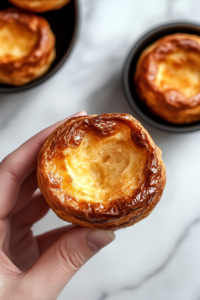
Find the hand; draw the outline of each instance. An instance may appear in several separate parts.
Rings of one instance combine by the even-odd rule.
[[[31,229],[32,225],[39,220],[48,212],[49,208],[41,193],[36,191],[38,188],[36,174],[36,170],[37,154],[45,139],[62,121],[44,130],[29,140],[16,150],[5,158],[0,164],[0,181],[1,185],[0,204],[0,300],[55,300],[58,296],[64,287],[83,264],[102,248],[114,240],[114,233],[110,231],[95,230],[88,228],[81,228],[73,225],[60,228],[38,236],[33,236]],[[74,116],[86,115],[86,112],[80,112]]]

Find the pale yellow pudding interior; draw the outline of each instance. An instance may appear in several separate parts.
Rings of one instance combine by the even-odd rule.
[[[22,25],[17,23],[7,23],[5,24],[0,26],[0,61],[6,63],[14,61],[20,59],[29,55],[32,51],[38,40],[38,35]]]
[[[165,60],[159,63],[157,72],[156,77],[155,83],[161,91],[173,90],[177,90],[183,94],[188,98],[192,97],[199,93],[200,93],[200,58],[198,53],[187,52],[180,50],[167,56]]]
[[[137,189],[144,180],[144,175],[143,171],[146,158],[146,151],[136,146],[131,139],[131,129],[127,126],[121,123],[120,130],[114,135],[109,137],[101,138],[95,135],[88,133],[83,139],[81,144],[76,148],[69,147],[63,152],[64,156],[64,168],[63,165],[62,159],[54,159],[52,172],[61,183],[61,188],[68,194],[80,200],[80,199],[92,201],[108,201],[119,197],[132,195],[133,190]]]

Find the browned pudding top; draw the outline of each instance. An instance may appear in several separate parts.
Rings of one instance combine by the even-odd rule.
[[[16,69],[20,69],[24,66],[37,66],[41,60],[45,60],[45,57],[49,57],[49,53],[54,48],[55,42],[55,38],[50,29],[48,22],[44,18],[34,15],[15,9],[9,9],[0,11],[0,45],[1,43],[0,52],[0,68],[8,72],[12,72]]]
[[[45,12],[51,10],[56,10],[61,8],[65,5],[71,1],[69,0],[9,0],[12,4],[22,9],[34,12]]]
[[[132,211],[136,212],[137,218],[145,212],[147,213],[152,201],[156,195],[162,194],[163,186],[161,179],[162,166],[160,160],[160,151],[155,145],[149,135],[139,122],[129,115],[125,114],[106,114],[99,116],[90,116],[78,117],[68,120],[57,128],[46,141],[39,154],[38,159],[39,181],[43,191],[53,204],[54,208],[58,210],[63,209],[81,219],[85,218],[91,222],[101,222],[110,221],[121,218]]]
[[[143,94],[145,94],[145,89],[149,91],[150,90],[157,95],[158,101],[164,101],[175,108],[181,108],[192,107],[200,103],[200,36],[178,33],[163,37],[145,49],[141,55],[139,60],[135,77],[136,85],[141,85],[141,81],[144,81],[143,86]],[[150,93],[147,97],[151,98]]]

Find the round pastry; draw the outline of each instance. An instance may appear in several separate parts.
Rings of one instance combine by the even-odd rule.
[[[155,144],[148,133],[138,121],[131,116],[126,114],[105,114],[98,116],[82,116],[73,118],[60,125],[46,140],[38,155],[38,165],[37,170],[38,182],[40,189],[49,205],[60,218],[64,220],[80,226],[105,229],[115,229],[132,225],[141,220],[149,215],[159,201],[163,192],[166,180],[165,167],[161,157],[161,151]]]
[[[0,83],[14,85],[18,86],[23,85],[45,74],[50,67],[56,56],[55,51],[55,37],[51,30],[48,22],[44,18],[14,9],[8,9],[0,12]]]
[[[52,10],[56,10],[61,8],[71,1],[69,0],[9,0],[11,3],[18,7],[22,9],[27,10],[34,12],[44,12]]]
[[[151,112],[161,118],[169,122],[176,124],[181,124],[194,122],[200,120],[200,37],[195,35],[178,33],[161,38],[144,50],[141,55],[138,62],[134,79],[137,92],[140,98],[148,107]]]

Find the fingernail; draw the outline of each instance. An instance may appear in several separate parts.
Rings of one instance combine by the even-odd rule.
[[[95,253],[97,252],[112,242],[115,238],[115,234],[111,231],[106,231],[95,229],[91,231],[90,231],[86,238],[87,243],[91,250]]]
[[[84,110],[83,110],[79,112],[74,114],[75,115],[73,115],[70,117],[77,116],[83,116],[87,115],[87,112]]]

